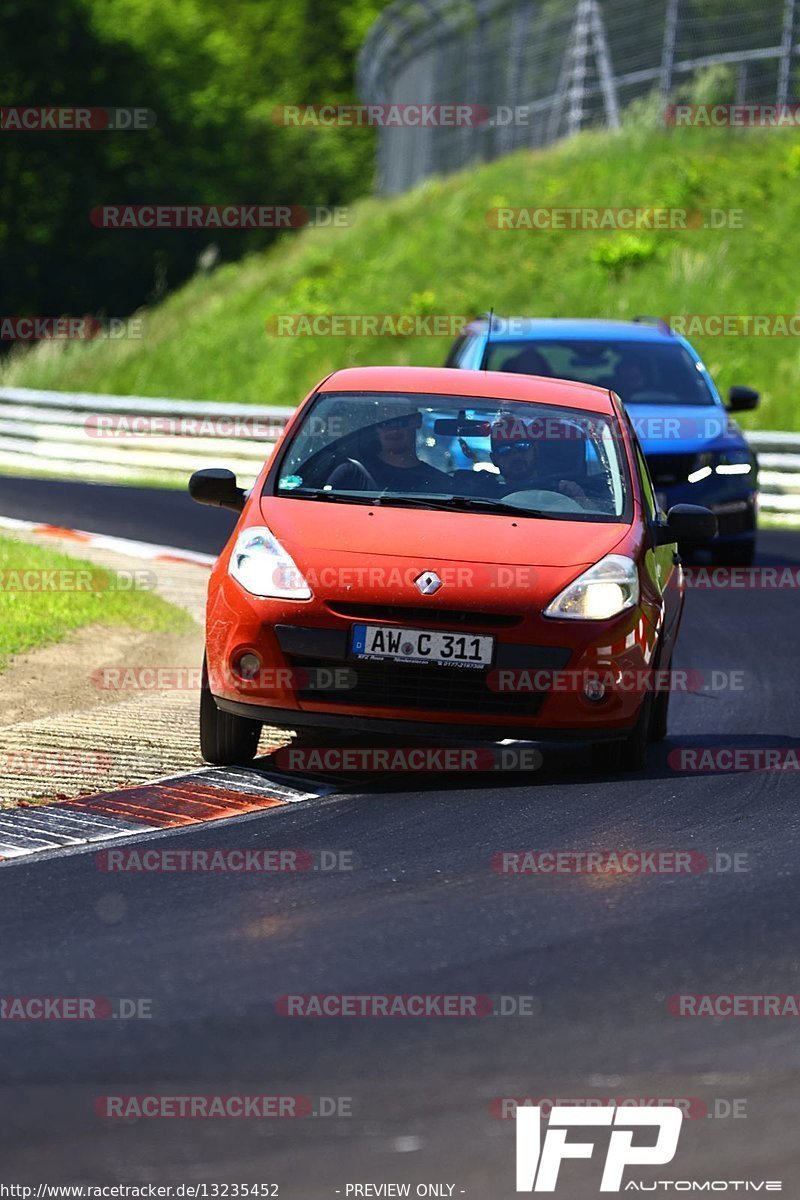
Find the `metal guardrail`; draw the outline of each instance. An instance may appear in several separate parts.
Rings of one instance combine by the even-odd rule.
[[[0,468],[111,482],[135,482],[144,478],[159,482],[183,484],[191,472],[204,466],[223,466],[235,471],[244,487],[253,482],[278,435],[296,410],[279,407],[48,391],[0,386]],[[761,510],[781,517],[800,520],[800,433],[753,431],[746,435],[760,457]],[[109,434],[114,427],[125,436]]]
[[[0,469],[78,477],[95,481],[135,482],[144,479],[165,483],[184,483],[192,471],[208,465],[229,467],[247,487],[254,480],[281,431],[294,412],[291,408],[82,393],[75,394],[4,386],[0,390]]]
[[[784,518],[793,518],[800,522],[800,433],[765,431],[747,431],[746,437],[758,454],[759,464],[760,507],[765,513]]]

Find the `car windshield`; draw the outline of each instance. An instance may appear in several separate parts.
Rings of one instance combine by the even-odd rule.
[[[488,369],[568,379],[598,385],[613,391],[627,404],[706,406],[715,403],[703,365],[697,362],[679,342],[642,342],[546,338],[526,340],[492,341],[488,347],[487,362]]]
[[[322,393],[309,405],[271,474],[274,495],[322,501],[502,513],[553,519],[604,521],[629,519],[630,487],[617,417],[583,410],[526,402],[417,394],[373,393]]]

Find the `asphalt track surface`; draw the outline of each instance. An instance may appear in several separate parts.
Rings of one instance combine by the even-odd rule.
[[[798,772],[677,773],[665,761],[675,747],[798,747],[798,599],[796,590],[693,590],[689,593],[676,668],[745,672],[743,690],[673,696],[670,737],[641,776],[597,776],[582,751],[546,751],[543,770],[521,778],[408,776],[211,828],[161,835],[152,845],[175,848],[339,848],[354,851],[357,870],[327,874],[106,874],[89,854],[66,854],[0,868],[2,995],[151,998],[150,1020],[0,1022],[0,1181],[8,1183],[278,1183],[283,1200],[344,1196],[349,1183],[454,1184],[452,1195],[498,1200],[514,1193],[514,1122],[491,1116],[493,1097],[695,1097],[707,1103],[743,1101],[746,1117],[685,1120],[676,1159],[668,1167],[628,1169],[626,1180],[783,1180],[785,1196],[799,1195],[797,1113],[800,1079],[797,1018],[690,1019],[669,1015],[665,999],[675,993],[799,993]],[[224,532],[208,510],[187,508],[176,494],[13,480],[0,480],[0,512],[215,551]],[[747,854],[748,872],[626,877],[502,876],[489,869],[493,852],[526,849],[663,849]],[[289,1019],[276,1015],[275,999],[284,993],[533,995],[534,1016],[439,1019]],[[92,1106],[101,1094],[352,1096],[352,1118],[102,1120]],[[597,1195],[607,1133],[596,1129],[594,1159],[563,1164],[556,1194],[570,1200]],[[765,533],[760,562],[800,566],[799,535]]]

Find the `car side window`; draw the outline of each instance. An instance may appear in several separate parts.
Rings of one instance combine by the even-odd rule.
[[[465,345],[469,339],[468,335],[462,334],[455,342],[447,356],[444,365],[446,367],[454,367],[458,366],[460,357]]]
[[[640,448],[637,443],[636,448],[636,453],[648,517],[652,521],[657,521],[659,514],[659,509],[651,479],[648,466]]]

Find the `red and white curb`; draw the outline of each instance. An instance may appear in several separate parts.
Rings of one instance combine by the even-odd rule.
[[[0,516],[0,528],[50,537],[64,538],[76,543],[133,557],[163,562],[181,562],[210,567],[216,562],[216,556],[123,538],[14,518]]]
[[[295,780],[301,786],[293,786],[276,774],[256,768],[209,768],[140,785],[55,804],[24,804],[14,809],[0,809],[0,864],[38,853],[73,848],[100,842],[132,839],[156,832],[225,820],[320,797],[335,789],[323,780]],[[42,523],[0,516],[0,528],[69,540],[74,543],[158,562],[180,562],[209,567],[216,561],[215,556]]]
[[[0,864],[44,851],[53,851],[111,840],[131,839],[155,832],[225,820],[324,796],[335,789],[323,781],[303,780],[298,788],[269,773],[257,768],[219,767],[185,774],[138,786],[73,800],[55,805],[27,805],[21,808],[0,810]]]

